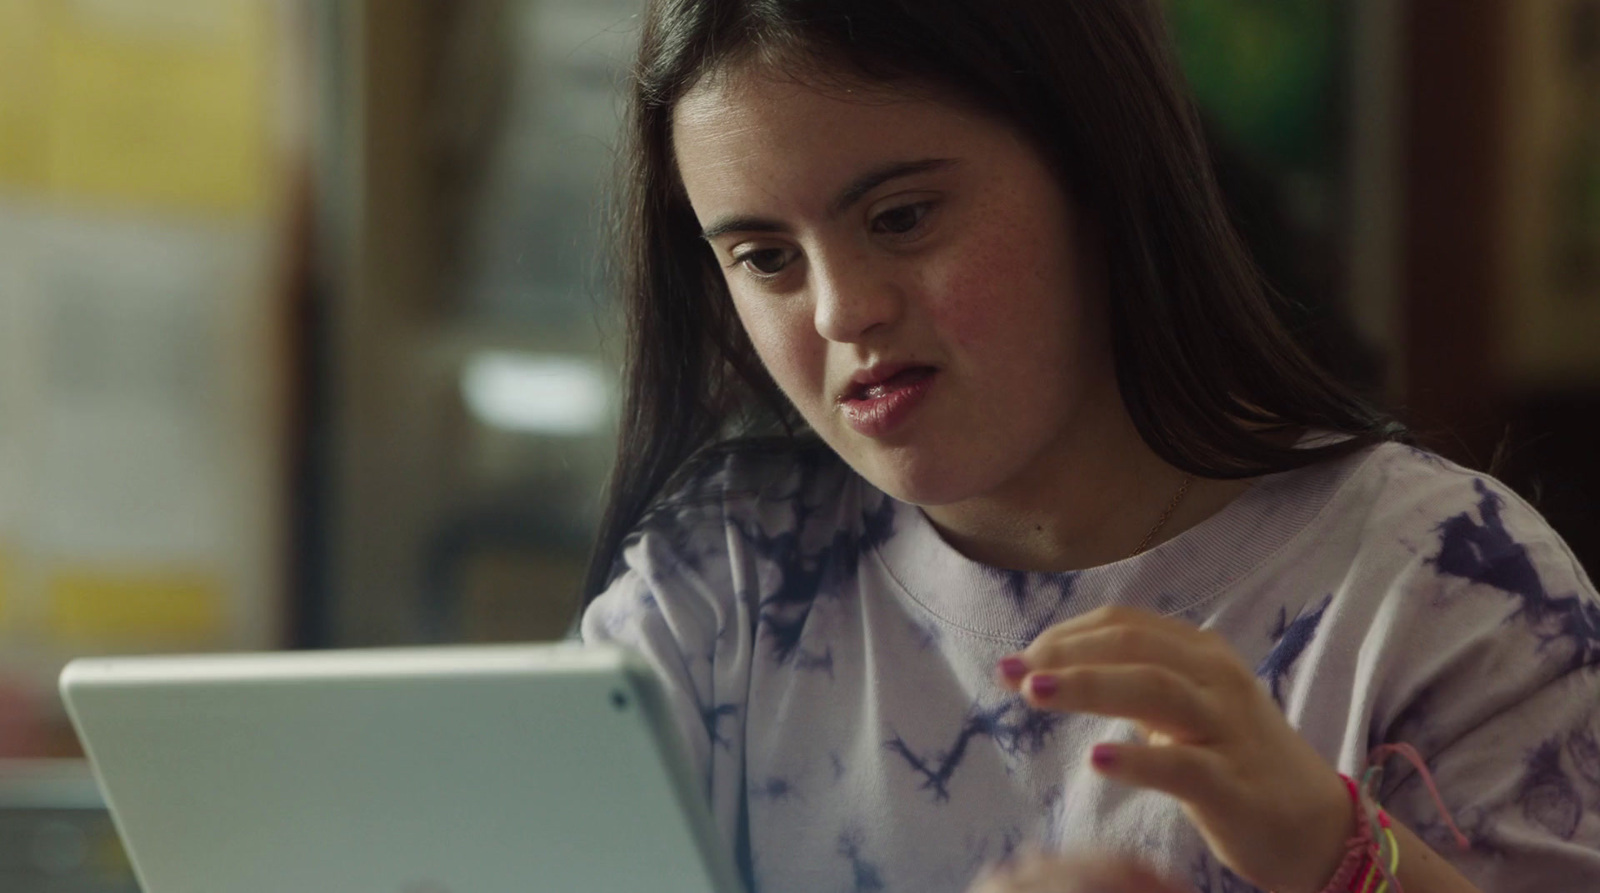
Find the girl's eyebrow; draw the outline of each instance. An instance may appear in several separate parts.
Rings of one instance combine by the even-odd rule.
[[[935,158],[914,161],[894,162],[866,172],[843,189],[829,206],[828,212],[830,216],[839,216],[877,187],[894,179],[946,168],[956,164],[955,159]]]
[[[835,217],[842,214],[876,188],[895,179],[950,167],[958,163],[953,158],[931,158],[922,160],[893,162],[867,171],[842,189],[828,206],[828,216]],[[722,217],[705,228],[701,235],[702,239],[709,241],[732,232],[783,232],[788,228],[779,222],[764,218],[745,216]]]

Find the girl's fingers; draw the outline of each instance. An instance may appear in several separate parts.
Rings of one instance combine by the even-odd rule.
[[[1163,666],[1147,665],[1080,667],[1057,672],[1049,671],[1028,674],[1022,686],[1024,697],[1036,708],[1064,712],[1079,712],[1126,719],[1141,723],[1149,729],[1187,740],[1208,740],[1216,738],[1219,731],[1207,698],[1197,685],[1184,676]]]
[[[1213,804],[1224,786],[1223,781],[1226,770],[1221,757],[1206,748],[1179,744],[1155,746],[1151,745],[1105,743],[1097,745],[1091,750],[1090,763],[1099,774],[1136,787],[1161,791],[1189,804]]]

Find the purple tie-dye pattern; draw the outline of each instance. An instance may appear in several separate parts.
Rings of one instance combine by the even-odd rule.
[[[1376,724],[1380,721],[1375,717],[1373,726],[1369,731],[1368,746],[1363,753],[1368,753],[1385,743],[1406,742],[1423,754],[1432,754],[1449,743],[1449,739],[1439,737],[1449,733],[1449,729],[1441,729],[1430,719],[1436,713],[1449,710],[1451,695],[1456,686],[1452,678],[1435,679],[1411,697],[1411,701],[1400,710],[1386,728]],[[1386,786],[1390,789],[1411,775],[1408,763],[1396,764],[1396,773],[1386,776]]]
[[[1501,518],[1505,500],[1480,479],[1474,481],[1481,521],[1475,521],[1468,512],[1452,516],[1440,525],[1440,551],[1431,561],[1440,573],[1498,589],[1519,600],[1518,609],[1507,619],[1525,621],[1544,651],[1562,643],[1571,650],[1564,669],[1574,671],[1600,664],[1600,606],[1578,595],[1553,596],[1547,591],[1527,548],[1513,539]],[[1561,763],[1561,742],[1552,738],[1530,753],[1516,799],[1525,818],[1566,841],[1576,834],[1584,812],[1583,800]],[[1581,775],[1593,743],[1585,730],[1567,741]]]
[[[1481,523],[1465,512],[1446,519],[1440,526],[1440,552],[1429,561],[1442,574],[1461,578],[1504,591],[1521,602],[1511,619],[1522,618],[1546,648],[1564,642],[1572,649],[1568,670],[1600,665],[1600,605],[1576,595],[1552,596],[1547,591],[1525,546],[1515,541],[1505,527],[1500,513],[1505,501],[1480,478],[1473,483],[1480,498],[1478,507]]]
[[[825,674],[830,680],[834,680],[834,661],[832,645],[825,648],[822,654],[815,654],[802,648],[795,650],[794,666],[798,670]]]
[[[1017,855],[1017,851],[1028,838],[1022,828],[1014,825],[1000,832],[998,839],[991,837],[984,837],[973,846],[969,845],[970,855],[967,861],[966,874],[973,875],[984,869],[1009,865]]]
[[[788,779],[777,776],[773,776],[766,779],[764,783],[752,788],[751,795],[754,799],[773,801],[785,801],[799,797],[797,787]]]
[[[996,568],[986,568],[987,573],[998,579],[1007,598],[1019,614],[1028,615],[1043,610],[1048,613],[1055,613],[1062,609],[1071,598],[1078,573],[1074,572],[1048,573],[1036,573]],[[1041,602],[1039,595],[1051,596]]]
[[[829,544],[816,552],[803,552],[800,541],[808,531],[814,515],[827,504],[810,504],[805,499],[810,485],[803,479],[799,491],[787,500],[794,514],[790,528],[772,535],[753,524],[732,523],[746,546],[779,574],[778,584],[759,600],[759,623],[764,635],[771,641],[774,660],[781,665],[790,663],[800,649],[801,638],[816,599],[823,593],[837,598],[858,569],[862,555],[888,539],[894,533],[894,503],[885,496],[875,509],[862,514],[860,530],[837,530]],[[812,660],[808,668],[817,669],[821,666]]]
[[[722,704],[707,708],[702,708],[702,719],[706,729],[710,743],[714,746],[720,746],[731,752],[732,742],[721,733],[722,720],[729,719],[737,720],[740,710],[738,704]]]
[[[598,615],[601,628],[610,639],[617,640],[622,639],[628,634],[635,612],[625,603],[619,602]]]
[[[1560,759],[1561,747],[1559,740],[1551,740],[1544,743],[1529,756],[1521,792],[1518,796],[1525,817],[1564,840],[1571,840],[1575,834],[1584,812],[1583,800],[1562,767]]]
[[[1062,844],[1067,820],[1070,798],[1066,796],[1064,785],[1056,784],[1047,788],[1038,812],[1046,817],[1041,838],[1042,843],[1050,847],[1056,847]]]
[[[1437,469],[1444,469],[1448,467],[1448,462],[1440,456],[1432,452],[1413,446],[1406,445],[1404,448],[1414,457],[1420,460],[1430,466]]]
[[[1281,690],[1281,682],[1314,639],[1318,628],[1333,597],[1329,593],[1314,611],[1300,614],[1292,623],[1287,620],[1287,606],[1280,607],[1276,627],[1272,635],[1275,645],[1256,669],[1256,675],[1268,682],[1274,700],[1282,707],[1283,701]]]
[[[1591,729],[1581,728],[1569,737],[1567,746],[1568,754],[1573,765],[1581,777],[1591,785],[1597,794],[1600,794],[1600,743]],[[1596,799],[1595,808],[1600,809],[1600,798]]]
[[[683,644],[685,676],[706,705],[739,693],[739,701],[701,710],[712,745],[741,755],[743,770],[717,755],[722,809],[733,785],[750,811],[719,812],[719,823],[749,835],[759,851],[763,886],[773,891],[813,889],[798,880],[826,867],[833,877],[826,889],[882,890],[892,887],[954,893],[963,887],[962,868],[975,852],[991,857],[1022,836],[1051,845],[1091,842],[1110,825],[1117,840],[1179,870],[1192,866],[1203,845],[1191,834],[1174,836],[1161,819],[1100,816],[1097,786],[1057,765],[1079,753],[1077,725],[1036,722],[1043,750],[1031,753],[1023,716],[1001,713],[989,718],[1019,733],[984,731],[984,705],[996,714],[998,690],[973,706],[971,690],[931,688],[926,711],[884,700],[872,680],[855,679],[863,646],[900,661],[950,663],[962,686],[990,670],[997,643],[961,632],[978,628],[951,611],[953,627],[941,627],[901,598],[862,613],[880,625],[853,639],[855,607],[837,633],[830,632],[842,598],[866,597],[895,584],[894,549],[884,550],[889,575],[840,529],[862,533],[863,520],[878,512],[891,525],[890,511],[866,488],[860,514],[841,511],[831,478],[785,493],[795,481],[792,475],[774,489],[763,480],[755,512],[745,500],[755,489],[736,479],[738,499],[694,522],[697,545],[721,548],[723,562],[705,561],[692,550],[665,575],[642,562],[672,563],[676,550],[654,539],[635,571],[651,584],[703,563],[705,582],[721,582],[730,544],[736,561],[730,595],[739,611],[722,611],[708,679],[704,635]],[[1568,575],[1559,550],[1548,550],[1522,508],[1453,468],[1440,468],[1460,483],[1410,515],[1409,525],[1381,542],[1363,540],[1352,575],[1362,584],[1340,593],[1339,626],[1326,622],[1331,597],[1284,606],[1282,592],[1244,590],[1227,597],[1254,598],[1247,612],[1217,613],[1215,600],[1197,601],[1181,572],[1155,589],[1162,595],[1148,606],[1256,643],[1263,657],[1256,672],[1277,701],[1293,700],[1292,722],[1317,709],[1330,684],[1328,674],[1310,675],[1310,662],[1323,656],[1322,640],[1345,633],[1380,593],[1402,593],[1429,625],[1437,616],[1444,630],[1461,627],[1463,643],[1490,646],[1497,686],[1463,695],[1462,678],[1410,673],[1417,661],[1391,661],[1398,676],[1384,676],[1382,694],[1403,694],[1400,717],[1386,709],[1359,718],[1347,748],[1359,756],[1388,735],[1437,756],[1445,800],[1481,855],[1498,854],[1522,867],[1565,838],[1568,867],[1574,847],[1589,848],[1600,818],[1600,747],[1594,727],[1551,736],[1558,709],[1533,708],[1510,736],[1498,730],[1500,701],[1529,699],[1545,690],[1523,670],[1547,681],[1577,649],[1579,666],[1597,646],[1591,594]],[[963,573],[995,576],[962,589],[990,592],[1005,638],[1036,635],[1068,610],[1074,589],[1102,600],[1100,576],[1014,574],[974,566]],[[816,827],[816,816],[851,815],[867,791],[885,791],[899,821],[851,825],[852,833],[835,837],[838,825]],[[1387,788],[1416,812],[1406,820],[1443,854],[1451,848],[1408,777],[1398,772]],[[1204,893],[1248,893],[1257,889],[1211,858],[1201,860],[1195,886]],[[1407,475],[1384,479],[1383,505],[1403,505],[1417,474],[1432,488],[1440,478],[1401,454]],[[646,596],[624,589],[629,637],[663,634]],[[1476,759],[1488,735],[1501,753],[1494,775],[1462,774],[1458,759]],[[814,704],[770,729],[775,684],[786,698],[801,693]],[[1327,592],[1346,577],[1314,576],[1315,560],[1295,583],[1300,596]],[[837,719],[857,715],[851,692],[878,699],[876,720],[866,727]],[[1380,578],[1396,541],[1410,553],[1405,578]],[[748,664],[727,657],[754,659],[747,718],[743,688],[726,674]],[[668,621],[685,619],[672,593],[662,593]],[[914,826],[930,845],[907,851],[903,835]],[[1451,576],[1496,588],[1482,589],[1438,584]],[[1485,632],[1509,617],[1516,623],[1485,643]],[[979,795],[978,777],[1006,772]],[[1507,558],[1520,558],[1530,575],[1518,577]],[[875,755],[844,750],[881,741]],[[1359,677],[1347,683],[1369,691],[1379,682]],[[1341,508],[1353,520],[1372,516],[1362,508]],[[590,627],[611,626],[598,610]],[[1273,565],[1297,569],[1294,554]],[[799,744],[771,747],[774,739],[799,739]],[[670,672],[679,663],[661,655]],[[764,672],[776,664],[793,672]],[[759,744],[748,755],[738,744]],[[1414,735],[1396,734],[1408,722]],[[1557,597],[1578,590],[1582,599]]]
[[[914,620],[909,625],[913,639],[916,643],[919,651],[925,651],[938,645],[942,639],[943,635],[942,631],[938,625],[930,621],[922,620]]]
[[[1078,577],[1076,571],[1045,575],[1042,579],[1035,578],[1035,588],[1043,592],[1050,593],[1053,597],[1044,600],[1045,606],[1022,637],[1031,643],[1052,626],[1061,621],[1074,594]]]
[[[923,777],[920,789],[933,791],[935,802],[947,802],[949,798],[949,782],[966,757],[971,740],[980,737],[990,738],[1007,755],[1034,755],[1043,750],[1063,718],[1060,714],[1032,709],[1019,697],[1012,697],[991,708],[975,705],[969,713],[950,748],[925,756],[917,754],[898,733],[885,744],[885,748],[901,757],[915,773]]]
[[[676,579],[702,574],[710,557],[714,557],[715,551],[708,551],[706,546],[692,543],[685,534],[674,531],[672,535],[658,540],[657,548],[646,571],[646,577],[653,590],[661,591],[669,588]]]
[[[1020,638],[1024,641],[1031,642],[1062,618],[1074,594],[1078,577],[1077,572],[1048,573],[1035,573],[995,568],[985,568],[990,575],[999,579],[1005,596],[1025,625],[1025,630]]]
[[[1001,569],[995,568],[992,572],[1000,578],[1006,595],[1019,612],[1024,611],[1028,596],[1028,573],[1021,571]]]
[[[1214,862],[1209,852],[1202,852],[1193,866],[1191,873],[1191,880],[1198,893],[1264,893],[1260,889],[1251,884],[1219,862]]]
[[[837,853],[848,861],[850,866],[853,893],[879,893],[886,888],[880,869],[872,863],[867,861],[862,854],[864,836],[859,829],[851,828],[841,833],[838,839]]]
[[[1492,813],[1500,807],[1489,808],[1479,805],[1471,805],[1458,809],[1452,807],[1452,817],[1457,829],[1467,838],[1472,852],[1488,856],[1504,856],[1508,850],[1495,837]],[[1413,833],[1440,854],[1455,852],[1459,846],[1450,827],[1439,816],[1419,815],[1411,819],[1409,825]]]
[[[1561,763],[1565,751],[1580,781],[1589,782],[1596,796],[1593,808],[1600,810],[1600,781],[1589,774],[1600,775],[1600,751],[1589,728],[1581,728],[1565,736],[1555,735],[1530,751],[1523,763],[1522,777],[1509,793],[1493,800],[1466,803],[1459,807],[1449,802],[1455,823],[1468,840],[1473,852],[1494,856],[1508,852],[1499,829],[1505,810],[1519,808],[1524,818],[1562,840],[1572,840],[1582,822],[1586,805],[1572,774]],[[1411,820],[1412,831],[1440,852],[1453,852],[1457,845],[1451,831],[1440,818],[1419,815]],[[1419,785],[1419,775],[1408,773],[1398,776],[1400,785]]]
[[[628,568],[624,555],[648,533],[662,546],[647,567],[647,574],[653,585],[669,579],[672,573],[698,573],[704,570],[706,561],[722,555],[725,551],[716,544],[696,541],[697,524],[685,523],[687,513],[692,513],[696,507],[705,508],[705,495],[689,493],[656,504],[647,509],[637,527],[624,538],[611,568],[611,580],[619,576]],[[708,490],[720,477],[720,469],[707,464],[693,478],[692,490]]]

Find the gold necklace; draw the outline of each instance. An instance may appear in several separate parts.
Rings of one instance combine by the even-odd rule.
[[[1133,558],[1144,552],[1185,497],[1194,478],[1193,474],[1186,474],[1171,502],[1138,546],[1127,558]]]

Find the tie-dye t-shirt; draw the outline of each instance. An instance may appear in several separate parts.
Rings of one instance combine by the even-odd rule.
[[[1138,557],[1073,573],[1014,573],[974,563],[946,544],[920,509],[885,496],[823,448],[721,450],[646,519],[621,551],[617,577],[582,619],[585,640],[619,642],[639,650],[663,676],[715,817],[753,890],[763,893],[961,891],[981,868],[1022,844],[1127,850],[1207,893],[1254,889],[1215,861],[1172,798],[1103,781],[1086,766],[1092,744],[1136,737],[1127,721],[1034,711],[996,682],[995,664],[1053,624],[1103,605],[1133,606],[1185,619],[1229,639],[1302,735],[1338,770],[1357,776],[1376,744],[1406,741],[1421,751],[1472,850],[1463,854],[1452,844],[1417,772],[1394,759],[1379,792],[1383,803],[1488,893],[1600,889],[1600,598],[1566,546],[1533,509],[1498,482],[1409,447],[1389,443],[1316,467],[1264,477],[1216,515]]]

